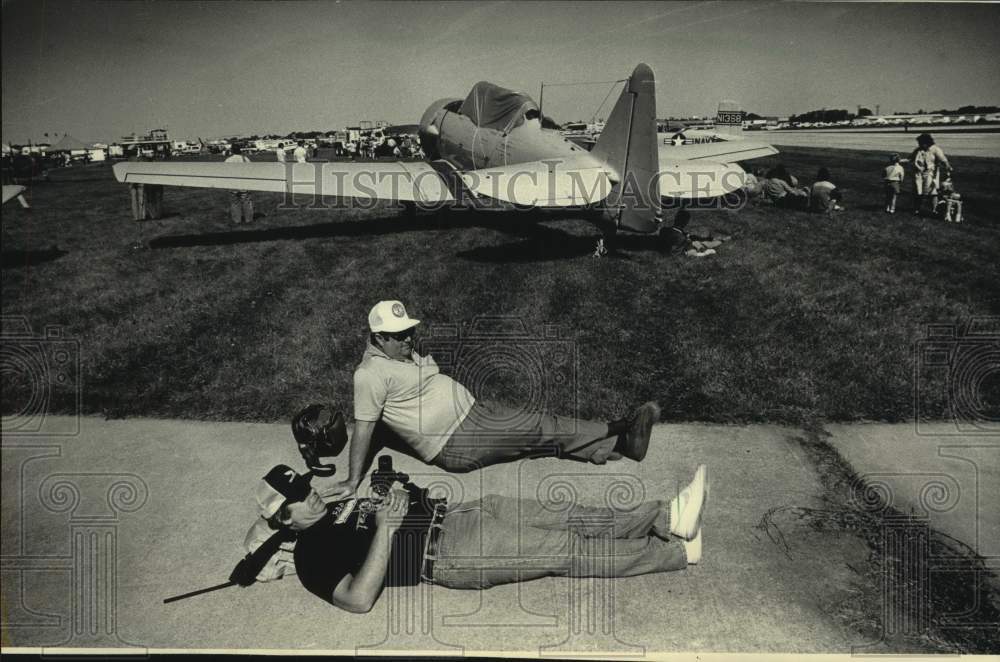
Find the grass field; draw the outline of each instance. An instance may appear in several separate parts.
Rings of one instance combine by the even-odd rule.
[[[968,222],[958,225],[881,211],[880,153],[796,148],[753,165],[767,166],[779,159],[807,182],[823,164],[847,193],[846,210],[830,218],[764,206],[696,213],[691,226],[732,235],[714,257],[699,259],[659,253],[652,237],[628,236],[619,254],[599,261],[590,257],[597,230],[579,218],[461,212],[408,218],[390,204],[366,211],[276,210],[280,196],[256,194],[258,220],[249,228],[228,226],[225,191],[166,189],[164,219],[139,224],[150,249],[133,250],[138,228],[130,219],[127,188],[115,182],[108,165],[94,165],[55,172],[31,191],[32,210],[4,206],[2,289],[6,334],[23,317],[37,336],[54,324],[62,327],[72,357],[56,356],[52,340],[6,338],[2,409],[9,414],[41,407],[57,412],[81,411],[114,417],[139,416],[265,421],[283,420],[308,401],[333,400],[350,413],[351,376],[366,341],[366,312],[379,298],[403,299],[444,369],[466,380],[476,394],[594,418],[619,415],[638,402],[655,397],[663,406],[665,420],[735,421],[908,420],[917,413],[945,418],[953,389],[969,386],[986,409],[1000,402],[1000,369],[954,371],[918,362],[916,349],[929,324],[967,324],[1000,313],[1000,160],[953,157]],[[520,328],[521,336],[468,337],[485,326],[496,332]],[[31,367],[16,356],[43,356],[50,362]]]

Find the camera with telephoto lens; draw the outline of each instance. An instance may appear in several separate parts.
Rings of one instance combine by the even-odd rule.
[[[446,505],[446,500],[442,498],[431,498],[427,489],[419,487],[412,483],[408,474],[394,470],[392,456],[384,455],[378,458],[376,470],[371,473],[370,484],[372,492],[382,499],[386,498],[394,482],[400,482],[409,496],[409,508],[402,526],[420,529],[428,524],[437,508]]]
[[[411,491],[409,483],[410,479],[408,474],[395,471],[393,467],[392,456],[384,455],[378,458],[377,469],[371,473],[371,488],[374,493],[383,498],[387,495],[390,490],[393,483],[398,481],[409,491]]]

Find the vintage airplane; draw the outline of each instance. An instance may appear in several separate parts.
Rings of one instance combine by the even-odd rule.
[[[528,96],[485,82],[477,83],[466,98],[441,99],[424,111],[418,133],[427,162],[339,162],[273,163],[121,162],[113,167],[118,182],[263,191],[309,196],[332,196],[352,199],[399,201],[417,208],[432,209],[458,204],[487,209],[572,208],[596,210],[606,237],[621,229],[644,233],[657,232],[663,225],[663,202],[719,197],[741,190],[745,173],[735,162],[778,152],[772,146],[738,140],[725,140],[686,145],[661,145],[657,137],[654,78],[650,66],[639,64],[628,79],[595,145],[590,151],[541,126],[538,105]]]

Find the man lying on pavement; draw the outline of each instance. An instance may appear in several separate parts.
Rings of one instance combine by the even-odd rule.
[[[341,609],[359,613],[371,610],[385,586],[415,585],[421,581],[455,589],[485,589],[495,585],[550,576],[619,577],[680,570],[701,560],[702,520],[708,489],[707,468],[700,464],[692,481],[672,499],[649,501],[628,511],[578,505],[565,509],[530,500],[491,495],[469,503],[447,504],[408,484],[405,489],[385,489],[385,497],[353,498],[325,503],[310,483],[312,474],[301,475],[283,464],[273,467],[257,486],[256,497],[260,514],[269,527],[294,542],[294,567],[304,588]]]

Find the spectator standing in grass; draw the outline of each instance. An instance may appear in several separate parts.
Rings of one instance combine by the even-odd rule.
[[[902,182],[904,178],[904,169],[901,163],[909,160],[901,160],[898,154],[894,154],[889,155],[888,165],[884,168],[883,175],[883,179],[885,206],[885,212],[891,214],[895,213],[896,207],[896,201],[901,189]]]
[[[163,185],[146,184],[129,184],[131,205],[133,220],[138,222],[148,219],[156,220],[162,217]],[[147,160],[142,156],[141,147],[130,160],[137,162]]]
[[[145,185],[140,183],[130,183],[129,187],[131,206],[133,221],[139,222],[146,220],[145,191]],[[143,161],[141,148],[137,148],[135,154],[129,158],[129,161],[135,162],[139,162]]]
[[[299,140],[293,154],[296,162],[301,163],[307,162],[307,151],[303,142],[305,141]]]
[[[914,214],[918,216],[922,214],[925,203],[929,201],[931,212],[937,208],[938,189],[941,180],[942,170],[945,177],[951,177],[952,169],[942,149],[936,145],[931,135],[926,132],[917,137],[918,147],[912,153],[909,160],[914,164],[915,172],[915,187],[916,193],[914,209]]]
[[[809,201],[809,209],[814,212],[827,213],[842,210],[842,208],[839,204],[842,198],[842,193],[831,180],[831,176],[827,168],[821,167],[817,174],[817,180],[812,186],[810,190]]]
[[[276,151],[276,161],[282,163],[286,162],[286,154],[284,144],[283,142],[279,142]]]
[[[241,191],[230,191],[230,203],[229,207],[230,217],[234,225],[247,224],[252,222],[254,217],[253,200],[249,191],[243,190]],[[232,155],[225,159],[224,163],[249,163],[250,159],[242,153],[242,149],[240,145],[233,144],[232,149]]]

